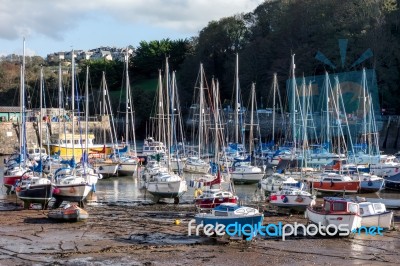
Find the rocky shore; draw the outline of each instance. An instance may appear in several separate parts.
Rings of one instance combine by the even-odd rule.
[[[90,215],[86,221],[73,223],[53,221],[47,218],[48,210],[23,210],[17,203],[2,198],[0,216],[0,265],[206,265],[308,265],[312,264],[343,265],[353,264],[372,265],[380,265],[397,264],[400,258],[398,251],[400,244],[400,235],[398,230],[385,231],[384,236],[373,236],[357,235],[345,238],[333,237],[290,237],[285,241],[279,238],[257,238],[251,241],[246,241],[241,239],[213,238],[202,236],[188,236],[188,223],[194,216],[195,210],[191,204],[176,205],[168,204],[125,206],[110,204],[102,204],[85,206]],[[264,223],[305,223],[304,214],[278,214],[267,210]],[[395,211],[395,222],[399,221],[399,212]],[[259,206],[266,210],[269,206]]]

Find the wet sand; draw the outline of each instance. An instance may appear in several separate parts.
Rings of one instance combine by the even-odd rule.
[[[3,199],[0,203],[0,265],[206,265],[308,265],[312,264],[323,265],[346,265],[350,264],[379,265],[397,264],[399,260],[400,235],[398,230],[385,231],[384,236],[356,236],[348,238],[292,237],[283,242],[280,238],[257,238],[251,241],[245,241],[238,238],[229,240],[225,237],[213,238],[202,236],[188,236],[187,224],[194,216],[195,210],[192,205],[155,204],[132,206],[121,206],[114,204],[106,204],[85,206],[90,216],[86,221],[73,223],[55,221],[47,218],[48,210],[24,210],[10,201]],[[282,215],[266,212],[264,223],[282,223],[306,222],[303,214]],[[399,220],[399,212],[395,211],[396,221]],[[269,206],[260,206],[265,209]],[[178,226],[176,220],[181,222]]]

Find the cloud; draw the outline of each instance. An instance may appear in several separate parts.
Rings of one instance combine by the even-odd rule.
[[[20,0],[16,1],[0,0],[0,39],[9,40],[15,40],[23,37],[45,37],[55,40],[63,40],[66,33],[76,30],[79,26],[87,21],[94,21],[113,20],[123,24],[139,25],[147,25],[167,30],[171,29],[185,34],[194,35],[204,27],[212,20],[217,20],[223,17],[231,16],[240,13],[253,11],[264,0],[132,0],[70,0],[66,1],[44,0]]]

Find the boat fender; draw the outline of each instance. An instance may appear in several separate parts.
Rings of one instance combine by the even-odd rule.
[[[299,195],[297,196],[295,201],[300,203],[304,201],[303,197],[302,197]]]
[[[370,179],[368,182],[368,186],[372,186],[373,184],[373,183]]]
[[[288,198],[284,195],[282,195],[282,198],[281,196],[283,203],[287,203],[288,202]]]
[[[75,192],[75,188],[73,187],[72,186],[69,190],[70,193],[74,193]]]
[[[203,193],[201,189],[199,188],[198,187],[195,191],[195,196],[196,198],[202,194]]]

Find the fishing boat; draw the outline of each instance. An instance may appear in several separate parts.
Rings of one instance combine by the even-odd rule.
[[[95,156],[102,153],[111,154],[112,149],[111,145],[107,146],[103,144],[95,144],[95,138],[94,134],[80,134],[64,133],[59,134],[52,134],[50,138],[49,149],[50,149],[49,153],[52,155],[56,153],[63,159],[69,159],[75,156],[75,157],[80,158],[83,154],[83,153],[88,147],[89,151],[89,155]],[[103,148],[105,150],[103,153]]]
[[[213,209],[211,213],[199,213],[195,215],[196,224],[203,224],[204,226],[209,224],[215,226],[218,224],[221,224],[226,226],[237,223],[237,224],[242,225],[248,224],[253,225],[257,224],[262,223],[264,216],[257,209],[250,207],[245,206],[241,206],[235,203],[223,203]]]
[[[326,193],[357,193],[360,188],[360,179],[354,180],[348,175],[336,173],[321,173],[319,180],[315,180],[311,181],[313,189],[319,192]]]
[[[391,228],[393,220],[393,212],[391,211],[387,211],[384,203],[361,202],[359,203],[360,209],[360,214],[362,218],[361,225],[361,226],[370,227],[380,227],[386,229],[387,229]]]
[[[52,210],[51,209],[48,213],[48,218],[67,221],[75,222],[80,221],[87,219],[89,215],[87,211],[75,205],[73,205],[67,204],[65,207]]]
[[[304,212],[308,206],[312,206],[316,204],[316,197],[306,191],[296,188],[291,187],[289,188],[283,189],[275,193],[272,193],[269,197],[269,204],[281,208],[286,208],[291,210],[302,211]]]
[[[336,226],[336,228],[346,228],[348,231],[348,235],[353,231],[360,227],[362,219],[360,213],[360,208],[358,203],[351,199],[342,198],[336,197],[325,197],[324,202],[322,206],[315,205],[307,207],[305,214],[309,221],[315,224],[320,224],[326,228],[330,225]]]

